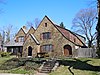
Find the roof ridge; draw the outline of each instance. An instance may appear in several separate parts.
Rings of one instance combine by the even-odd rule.
[[[38,45],[41,44],[39,42],[33,34],[28,34],[30,35],[31,35],[31,36]]]
[[[84,38],[85,38],[85,37],[72,31],[68,29],[62,27],[56,24],[55,25],[63,29],[67,30],[71,32]]]
[[[84,45],[86,45],[82,42],[84,41],[81,41],[82,40],[77,36],[75,35],[77,34],[75,34],[71,31],[69,29],[63,28],[57,25],[54,25],[61,28],[65,30],[70,32],[71,33],[79,39],[82,43]],[[59,30],[63,35],[64,37],[64,34]],[[69,40],[72,42],[70,39]],[[58,29],[59,29],[59,28],[58,27]],[[66,36],[65,35],[65,37],[66,37]]]
[[[36,32],[36,29],[32,26],[31,26],[28,31],[27,34],[28,34],[32,27]]]

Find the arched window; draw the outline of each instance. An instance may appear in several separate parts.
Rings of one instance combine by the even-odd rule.
[[[32,56],[32,47],[30,45],[28,48],[28,56]]]

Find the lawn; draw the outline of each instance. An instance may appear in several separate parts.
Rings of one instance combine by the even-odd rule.
[[[60,66],[56,69],[57,70],[48,74],[50,75],[100,75],[100,59],[88,58],[62,58],[58,60],[57,60],[60,64]],[[1,72],[4,73],[10,73],[25,74],[32,74],[30,73],[34,74],[34,73],[40,66],[45,59],[44,57],[44,59],[42,58],[38,59],[40,58],[23,58],[7,57],[0,57],[0,74]]]
[[[0,57],[0,73],[9,73],[22,74],[31,74],[32,73],[33,75],[35,70],[36,72],[37,68],[39,68],[42,62],[42,60],[35,58],[23,58],[9,57]]]
[[[72,58],[71,59],[65,58],[67,59],[59,60],[60,64],[60,67],[57,67],[59,68],[55,71],[50,73],[49,75],[100,75],[100,59],[86,58],[76,58],[78,59]]]

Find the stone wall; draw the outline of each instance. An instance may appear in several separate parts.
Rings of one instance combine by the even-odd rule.
[[[38,49],[37,51],[38,47],[38,45],[36,45],[35,41],[32,39],[30,35],[29,35],[25,42],[24,41],[23,50],[23,57],[28,57],[28,47],[31,46],[32,48],[32,57],[35,57],[37,54]]]
[[[64,45],[69,44],[72,48],[73,51],[74,49],[74,47],[75,45],[66,39],[57,29],[58,28],[54,28],[56,27],[51,23],[53,22],[50,21],[45,17],[35,32],[34,35],[38,40],[40,43],[40,45],[52,44],[54,47],[53,46],[54,51],[53,49],[54,53],[56,53],[58,55],[63,55],[64,53],[63,54],[64,50],[64,48],[63,50]],[[41,39],[41,34],[45,32],[51,32],[51,39]],[[47,23],[47,27],[45,27],[45,23]]]

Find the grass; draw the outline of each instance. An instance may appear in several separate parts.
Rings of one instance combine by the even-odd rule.
[[[0,70],[0,73],[7,73],[20,74],[28,74],[32,73],[33,75],[34,71],[35,70],[26,70],[22,67],[17,67],[19,68],[15,68],[10,70]]]
[[[92,71],[82,70],[75,69],[71,68],[71,69],[73,73],[73,74],[68,70],[68,66],[65,66],[61,65],[56,71],[49,74],[50,75],[100,75],[99,72]]]
[[[55,71],[50,73],[49,75],[100,75],[100,59],[86,58],[71,59],[70,59],[66,58],[62,60],[59,60],[60,64],[60,67]]]
[[[5,61],[10,59],[14,57],[0,57],[0,65],[5,62]]]
[[[9,73],[22,74],[32,74],[30,73],[34,74],[34,71],[38,69],[36,68],[40,68],[38,67],[40,66],[42,62],[40,61],[38,60],[40,59],[32,58],[22,58],[8,57],[10,58],[4,57],[0,57],[0,73]]]
[[[72,58],[61,58],[57,61],[61,64],[60,65],[54,72],[49,73],[49,75],[100,75],[100,59],[88,58],[76,58],[78,59]],[[32,74],[30,73],[34,74],[34,73],[41,64],[45,59],[46,58],[41,59],[43,58],[37,59],[39,58],[18,58],[20,59],[13,57],[0,57],[0,73],[9,73],[24,74]]]

